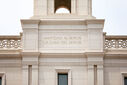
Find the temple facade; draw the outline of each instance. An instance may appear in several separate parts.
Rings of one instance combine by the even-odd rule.
[[[96,17],[92,16],[92,0],[34,0],[34,12],[33,16],[29,19],[21,19],[21,22],[23,33],[20,34],[20,36],[0,36],[0,85],[127,85],[127,36],[123,36],[119,35],[117,36],[111,35],[107,35],[103,31],[104,23],[105,19],[96,19]],[[68,10],[68,13],[63,13],[65,12],[57,13],[62,9]]]

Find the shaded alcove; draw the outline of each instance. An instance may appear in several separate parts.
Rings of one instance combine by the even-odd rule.
[[[56,14],[61,13],[66,13],[67,14],[71,12],[66,8],[64,7],[61,7],[57,9],[55,13],[58,13]]]
[[[55,11],[54,9],[55,14],[58,10],[65,10],[67,12],[68,9],[69,12],[68,13],[71,13],[71,0],[56,0],[54,1]]]

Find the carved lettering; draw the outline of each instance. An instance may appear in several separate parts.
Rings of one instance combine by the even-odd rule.
[[[60,37],[52,36],[46,36],[48,37],[43,37],[42,40],[41,44],[42,43],[44,45],[77,45],[82,44],[82,37],[78,36],[80,37],[74,36],[58,36]]]

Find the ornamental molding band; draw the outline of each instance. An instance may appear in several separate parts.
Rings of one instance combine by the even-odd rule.
[[[96,17],[92,16],[92,0],[34,0],[34,12],[33,16],[29,19],[21,19],[21,24],[23,32],[16,36],[11,35],[9,36],[0,36],[0,85],[127,85],[127,35],[123,36],[119,35],[107,35],[103,31],[105,19],[96,19]],[[62,12],[64,13],[58,13],[57,10],[61,10],[61,8],[69,11],[68,13]]]
[[[104,44],[105,42],[104,47],[104,49],[108,49],[112,48],[116,49],[120,48],[121,49],[126,49],[127,47],[127,36],[120,36],[122,35],[118,36],[113,36],[115,35],[111,36],[107,35],[109,36],[105,36]],[[21,42],[22,44],[21,40],[21,36],[0,36],[0,48],[1,50],[8,49],[22,49],[22,45]],[[48,40],[49,39],[58,40],[57,44],[60,43],[65,40],[65,41],[65,42],[62,43],[72,43],[72,41],[68,42],[66,40],[71,39],[78,41],[76,42],[80,44],[82,43],[80,41],[81,37],[76,37],[78,36],[74,37],[48,37],[44,38],[47,39],[43,41],[43,42],[47,43],[46,42],[48,43],[48,41],[45,41]],[[62,40],[63,38],[64,40]],[[55,44],[55,41],[54,42]],[[50,43],[51,45],[51,42]]]
[[[19,36],[0,36],[0,49],[22,49],[21,44],[21,37]]]
[[[127,36],[106,36],[105,41],[105,49],[112,48],[117,49],[118,48],[127,49]]]

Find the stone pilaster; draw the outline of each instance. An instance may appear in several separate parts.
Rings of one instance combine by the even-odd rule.
[[[71,4],[71,12],[72,14],[76,14],[77,9],[76,6],[76,0],[70,0],[72,1]]]
[[[87,45],[88,43],[87,48],[87,52],[103,52],[103,43],[104,45],[103,40],[103,34],[104,20],[100,20],[94,19],[96,20],[88,20],[86,21],[88,32],[87,30],[88,36],[88,40],[87,40],[88,42]]]
[[[39,42],[38,37],[39,37],[38,34],[39,34],[38,31],[38,26],[40,21],[38,20],[33,20],[27,19],[29,20],[25,19],[27,20],[21,20],[22,28],[23,30],[22,43],[23,52],[38,52],[38,40]]]
[[[23,81],[23,85],[38,85],[38,58],[40,53],[38,52],[22,52],[22,69]],[[30,70],[32,71],[29,71]],[[29,73],[30,72],[32,73]]]
[[[87,53],[87,57],[88,69],[88,85],[104,85],[103,81],[104,81],[103,75],[104,77],[103,70],[103,56],[104,56],[103,52],[90,52],[92,53]]]
[[[22,85],[28,85],[28,67],[29,66],[26,65],[22,66]]]
[[[38,73],[38,65],[32,65],[32,85],[38,85],[39,84]]]
[[[100,85],[104,85],[104,75],[103,70],[104,72],[103,65],[98,65],[97,68],[97,84]]]
[[[88,15],[92,16],[92,0],[88,0]]]
[[[92,65],[88,65],[88,85],[94,85],[94,66]]]

